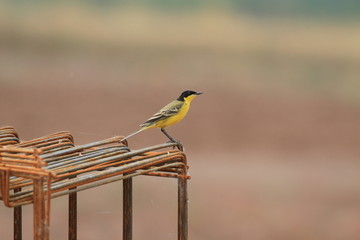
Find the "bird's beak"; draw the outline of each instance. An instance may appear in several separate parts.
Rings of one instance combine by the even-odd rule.
[[[196,95],[200,95],[204,93],[201,92],[197,92]]]

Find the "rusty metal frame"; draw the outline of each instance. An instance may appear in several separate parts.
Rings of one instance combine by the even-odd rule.
[[[127,146],[127,142],[121,143],[122,137],[115,137],[79,146],[74,145],[73,138],[69,132],[60,132],[25,142],[19,140],[15,129],[10,127],[0,128],[0,172],[1,182],[0,186],[1,198],[7,207],[14,207],[14,240],[22,240],[21,206],[27,204],[34,204],[34,240],[49,240],[50,212],[50,203],[51,198],[69,195],[69,228],[68,239],[77,240],[77,192],[121,180],[123,181],[123,240],[132,240],[132,178],[142,175],[165,177],[178,179],[178,240],[186,240],[188,236],[188,217],[187,213],[188,207],[187,182],[189,178],[187,171],[188,167],[185,154],[181,151],[170,148],[181,147],[176,143],[167,143],[131,151]],[[1,141],[4,137],[7,141]]]

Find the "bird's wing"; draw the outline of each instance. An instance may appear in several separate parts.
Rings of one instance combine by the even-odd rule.
[[[183,106],[184,102],[176,100],[175,100],[164,107],[145,122],[139,126],[141,127],[145,127],[150,126],[154,124],[159,121],[163,120],[169,117],[176,115],[179,111],[182,106]]]

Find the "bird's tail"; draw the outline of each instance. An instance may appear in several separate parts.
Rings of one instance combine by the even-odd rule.
[[[140,128],[140,129],[130,134],[122,139],[120,140],[122,141],[127,139],[131,137],[144,130],[146,130],[144,128]]]

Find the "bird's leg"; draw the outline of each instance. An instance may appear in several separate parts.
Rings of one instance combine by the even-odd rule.
[[[166,132],[164,128],[161,128],[161,130],[170,140],[170,141],[175,143],[178,141],[176,141]]]
[[[179,142],[181,141],[177,141],[172,138],[165,130],[164,128],[161,128],[161,130],[170,140],[170,141],[178,144],[178,146],[177,146],[180,151],[183,151],[183,147],[181,143]]]

